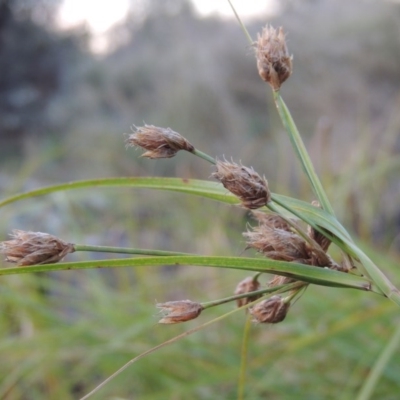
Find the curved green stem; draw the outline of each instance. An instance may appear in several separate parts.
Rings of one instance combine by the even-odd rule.
[[[241,355],[240,370],[238,382],[238,400],[244,400],[244,391],[246,379],[247,361],[248,347],[250,335],[251,321],[251,316],[247,314],[244,330],[242,343],[241,350]]]
[[[98,252],[125,254],[150,255],[148,256],[171,256],[190,255],[190,253],[177,252],[146,249],[129,248],[104,246],[86,245],[74,244],[75,251]]]
[[[394,353],[400,342],[400,326],[399,324],[391,338],[376,361],[374,365],[367,378],[365,379],[360,391],[356,399],[359,400],[369,400],[371,397],[378,381],[384,370]]]
[[[130,366],[137,361],[154,352],[166,346],[174,343],[181,339],[205,328],[216,322],[218,322],[233,314],[234,314],[252,305],[254,302],[235,309],[203,324],[187,331],[164,342],[146,351],[134,358],[129,361],[120,368],[97,386],[91,391],[79,400],[86,400],[102,388],[113,379],[125,370]]]
[[[253,41],[247,29],[241,19],[233,5],[231,1],[232,0],[228,0],[228,2],[231,8],[245,35],[250,45],[254,44],[253,43]]]
[[[320,203],[324,210],[333,215],[334,215],[334,211],[319,179],[306,149],[303,141],[288,108],[280,95],[279,91],[274,91],[273,94],[276,106],[281,119],[284,126],[287,131],[294,150],[296,153],[301,163],[303,169],[307,176]]]
[[[212,157],[205,153],[195,148],[193,152],[192,150],[192,154],[193,154],[209,162],[214,165],[216,164],[216,160]]]
[[[233,301],[244,298],[252,297],[260,295],[277,292],[281,293],[289,291],[300,288],[304,286],[304,282],[293,282],[295,283],[281,285],[258,290],[237,295],[233,295],[225,298],[202,303],[201,304],[204,308],[204,309],[216,306]]]

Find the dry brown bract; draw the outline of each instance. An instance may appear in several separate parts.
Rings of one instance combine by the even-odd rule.
[[[163,318],[158,323],[165,324],[172,324],[189,321],[198,317],[204,308],[200,303],[193,302],[189,300],[183,300],[179,301],[174,301],[163,303],[156,304],[158,308],[165,314]]]
[[[259,289],[260,285],[260,283],[252,277],[247,277],[238,284],[235,291],[235,295],[239,295],[255,291]],[[242,298],[236,300],[238,308],[239,307],[240,307],[250,303],[251,302],[258,299],[262,295],[255,295],[251,296]]]
[[[175,156],[178,151],[183,150],[190,152],[194,152],[194,146],[190,144],[187,140],[178,133],[169,128],[163,128],[150,125],[146,125],[142,127],[136,127],[136,133],[130,134],[126,140],[126,145],[132,147],[137,146],[147,150],[142,156],[153,159],[160,158],[170,158]]]
[[[309,260],[310,256],[306,243],[298,234],[281,229],[274,229],[266,225],[260,225],[259,227],[254,227],[252,231],[248,231],[243,234],[247,239],[247,244],[248,248],[253,248],[267,257],[275,260],[293,262],[291,261],[310,264]]]
[[[217,171],[212,174],[213,177],[221,182],[226,189],[241,199],[243,206],[250,209],[257,209],[267,204],[271,200],[271,196],[266,179],[262,177],[252,169],[232,162],[232,163],[225,161],[217,161],[216,165]]]
[[[278,323],[284,320],[290,307],[290,303],[283,301],[282,297],[277,295],[269,298],[258,303],[249,309],[250,314],[254,317],[254,322],[265,323]]]
[[[65,242],[58,238],[49,234],[40,232],[29,232],[18,230],[13,230],[13,233],[11,234],[12,240],[6,241],[0,243],[0,252],[6,256],[6,261],[15,263],[19,266],[23,266],[44,264],[55,263],[63,259],[67,254],[75,251],[73,244]]]
[[[278,32],[271,26],[267,26],[263,28],[262,35],[258,34],[258,39],[255,44],[256,50],[257,67],[260,76],[264,81],[269,83],[275,91],[279,90],[283,82],[288,79],[292,72],[292,57],[289,55],[285,40],[285,36],[281,27]]]

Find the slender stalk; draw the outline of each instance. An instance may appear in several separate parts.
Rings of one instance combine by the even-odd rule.
[[[191,153],[209,162],[214,165],[216,164],[216,160],[212,157],[205,153],[195,148],[193,152]]]
[[[190,255],[194,255],[189,253],[178,252],[155,250],[148,249],[126,248],[120,247],[100,246],[88,245],[74,244],[75,251],[98,252],[126,254],[148,255],[151,256],[171,256]]]
[[[340,247],[345,251],[350,253],[350,256],[354,257],[360,261],[360,263],[357,267],[365,277],[367,277],[372,280],[374,287],[400,307],[400,292],[392,283],[364,252],[360,249],[350,240],[346,240],[345,247]],[[310,221],[301,213],[289,207],[284,203],[273,197],[273,199],[277,204],[291,212],[296,216],[315,228],[317,230],[325,235],[334,242],[338,241],[325,231],[321,230],[319,226],[314,224]]]
[[[243,23],[241,19],[233,5],[231,1],[232,0],[227,0],[231,8],[245,35],[250,44],[250,46],[253,42],[253,41],[247,29]]]
[[[249,342],[250,334],[251,322],[251,318],[248,314],[245,323],[242,343],[241,350],[241,359],[239,376],[238,383],[238,400],[244,400],[244,392],[246,379],[247,363],[248,346]]]
[[[293,148],[297,155],[301,163],[302,167],[308,178],[319,201],[324,210],[333,215],[334,215],[334,211],[319,179],[306,149],[302,139],[288,108],[280,95],[279,91],[273,91],[274,100],[279,114],[283,124],[289,135]]]
[[[393,301],[396,305],[400,306],[400,291],[392,283],[383,273],[372,261],[368,256],[355,245],[352,243],[348,243],[349,246],[359,260],[365,270],[368,271],[368,275],[374,283],[386,297]]]
[[[394,353],[400,342],[400,325],[398,325],[390,340],[385,347],[377,359],[367,378],[365,379],[360,391],[357,396],[356,400],[369,400],[371,397],[378,381],[384,370]]]
[[[280,293],[293,290],[298,289],[304,286],[304,282],[297,282],[289,284],[281,285],[255,291],[248,292],[243,294],[235,295],[230,296],[222,299],[214,300],[209,302],[201,303],[204,308],[205,309],[220,305],[229,302],[244,298],[276,292]]]
[[[214,323],[222,320],[233,314],[249,307],[258,301],[258,300],[235,309],[218,317],[190,330],[186,331],[179,335],[172,338],[148,350],[136,357],[132,359],[115,372],[102,382],[90,392],[79,400],[86,400],[94,394],[96,393],[108,383],[134,363],[139,360],[152,353],[160,349],[176,342],[181,339],[209,326]]]

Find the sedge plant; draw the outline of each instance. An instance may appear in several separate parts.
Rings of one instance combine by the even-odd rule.
[[[132,360],[83,398],[88,398],[134,362],[147,355],[239,310],[246,309],[249,314],[246,330],[248,336],[249,320],[261,324],[271,324],[282,323],[292,307],[308,285],[320,285],[343,289],[354,289],[372,293],[385,297],[400,306],[400,292],[373,261],[357,246],[349,233],[337,219],[333,208],[315,171],[305,146],[288,109],[280,93],[281,86],[289,79],[293,69],[292,57],[288,51],[283,30],[266,26],[253,44],[260,78],[269,85],[282,123],[288,134],[295,153],[308,180],[316,200],[311,203],[271,192],[267,179],[252,168],[226,159],[216,159],[198,149],[183,136],[171,129],[148,125],[134,127],[126,139],[126,148],[137,147],[145,150],[142,156],[151,159],[173,158],[181,151],[188,152],[211,164],[213,180],[188,180],[178,178],[140,177],[112,178],[72,182],[51,186],[12,196],[0,201],[0,208],[20,200],[66,190],[112,186],[174,191],[202,197],[230,205],[236,205],[248,210],[256,223],[243,233],[248,249],[254,249],[264,257],[219,257],[153,249],[127,248],[70,243],[48,233],[14,230],[9,239],[0,243],[0,252],[4,254],[5,260],[17,266],[0,269],[0,275],[24,274],[60,270],[73,270],[103,267],[107,268],[182,265],[242,270],[248,272],[249,276],[238,283],[233,295],[209,301],[189,299],[157,303],[157,307],[161,312],[160,324],[178,324],[195,319],[209,309],[230,302],[237,302],[238,309],[184,333],[146,352]],[[72,262],[62,261],[69,253],[78,252],[102,252],[129,255],[136,257]],[[329,248],[333,243],[340,251],[341,259],[334,259],[329,253]],[[239,399],[243,397],[244,363],[240,371]],[[265,286],[261,282],[261,278],[266,273],[275,275]],[[374,380],[379,370],[378,366],[374,371]],[[370,386],[363,391],[370,392]],[[245,353],[246,343],[242,345]]]

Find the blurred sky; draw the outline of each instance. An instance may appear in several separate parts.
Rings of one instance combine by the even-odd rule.
[[[135,8],[136,5],[140,7],[140,0],[135,1],[125,0],[116,0],[104,2],[100,2],[96,0],[64,0],[60,8],[58,16],[58,22],[61,27],[66,28],[84,23],[89,29],[93,35],[92,48],[95,52],[101,52],[107,50],[107,31],[114,25],[123,19],[126,15],[130,8]],[[262,14],[273,14],[277,12],[279,7],[278,0],[231,0],[238,13],[243,19]],[[199,14],[206,16],[214,14],[223,17],[234,17],[233,12],[227,0],[191,0]]]

